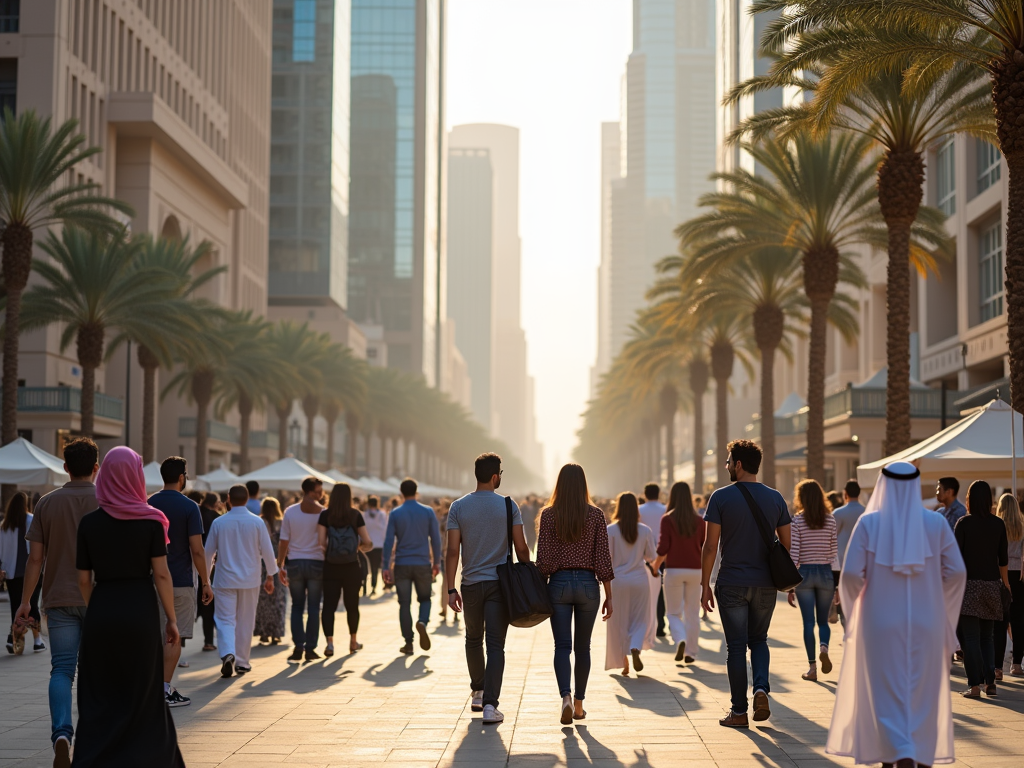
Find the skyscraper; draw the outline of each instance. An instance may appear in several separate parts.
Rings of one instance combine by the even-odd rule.
[[[477,404],[486,401],[475,369],[489,377],[490,418],[482,423],[536,471],[542,470],[530,460],[537,454],[531,380],[527,372],[527,344],[521,321],[521,244],[519,232],[519,130],[513,127],[493,124],[456,125],[449,137],[450,170],[448,203],[450,252],[448,281],[449,315],[454,319],[457,343],[469,366],[475,415]],[[488,252],[485,232],[479,218],[487,215],[485,199],[469,199],[467,191],[471,169],[476,183],[483,184],[486,178],[485,160],[490,169],[492,190],[490,206],[491,242]],[[485,333],[473,326],[488,317],[492,327]],[[484,315],[484,302],[489,302],[489,311]],[[489,292],[485,274],[490,271]],[[471,299],[465,295],[469,289],[474,293]]]
[[[349,3],[332,0],[274,0],[270,207],[269,284],[270,304],[281,306],[331,306],[344,309],[347,303],[348,200],[349,190],[349,50],[350,42]]]
[[[387,365],[422,374],[432,386],[440,381],[442,321],[445,316],[444,170],[444,101],[443,84],[445,0],[351,0],[351,159],[348,307],[353,321],[382,329]]]
[[[625,169],[621,181],[614,171],[614,128],[604,127],[602,141],[602,274],[599,292],[599,360],[594,372],[600,376],[625,343],[637,310],[643,306],[645,293],[655,278],[654,265],[661,258],[677,251],[674,227],[697,214],[699,197],[715,187],[708,177],[715,169],[715,0],[634,0],[633,47],[626,66],[623,111],[620,130]]]

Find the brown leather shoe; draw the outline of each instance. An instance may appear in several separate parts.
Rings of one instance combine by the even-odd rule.
[[[748,716],[746,713],[740,714],[735,713],[730,710],[726,717],[718,721],[721,726],[733,728],[749,728]]]
[[[768,695],[763,691],[756,691],[753,697],[753,721],[758,722],[768,720],[771,714]]]

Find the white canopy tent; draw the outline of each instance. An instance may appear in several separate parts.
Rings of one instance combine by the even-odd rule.
[[[232,472],[222,464],[218,469],[203,475],[198,476],[193,485],[196,490],[207,492],[226,492],[231,486],[239,483],[239,476]]]
[[[154,493],[161,490],[164,484],[160,471],[160,462],[153,461],[143,467],[144,476],[145,480],[147,493]]]
[[[59,458],[42,450],[26,439],[20,437],[0,449],[0,483],[13,485],[49,487],[63,485],[70,478],[63,468],[64,462]]]
[[[327,489],[331,489],[337,482],[329,475],[314,469],[306,464],[293,457],[287,457],[262,468],[237,478],[236,482],[243,484],[249,480],[256,480],[263,489],[286,490],[300,493],[302,480],[309,476],[318,477]]]
[[[944,476],[955,476],[963,486],[974,480],[984,480],[995,486],[1010,488],[1015,469],[1010,458],[1014,456],[1023,470],[1024,464],[1019,463],[1024,457],[1023,417],[1001,400],[993,400],[986,405],[969,412],[964,418],[929,438],[907,449],[877,461],[858,466],[858,480],[861,485],[869,488],[875,485],[879,471],[885,464],[895,461],[909,461],[920,468],[922,484],[926,487]],[[1011,438],[1011,415],[1015,416],[1012,420],[1013,434]]]
[[[392,485],[376,477],[364,476],[357,481],[358,485],[368,491],[376,494],[393,495],[399,494],[399,489],[397,485]]]
[[[351,477],[336,469],[330,469],[324,473],[331,478],[336,483],[345,483],[349,485],[354,493],[366,494],[376,492],[371,489],[366,487],[362,482]]]

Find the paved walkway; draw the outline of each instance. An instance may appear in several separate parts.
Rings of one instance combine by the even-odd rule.
[[[252,674],[222,681],[217,658],[190,643],[185,654],[192,667],[178,671],[175,683],[194,703],[174,711],[182,751],[189,768],[288,766],[402,766],[406,768],[449,766],[548,768],[555,766],[684,766],[688,768],[852,765],[852,760],[827,758],[823,750],[843,648],[833,642],[834,672],[815,684],[799,680],[804,668],[799,612],[780,600],[772,627],[772,719],[747,731],[726,730],[716,723],[728,705],[724,645],[717,617],[704,626],[697,665],[676,666],[668,641],[644,655],[646,668],[638,679],[604,671],[604,631],[599,621],[594,644],[594,665],[587,697],[588,719],[568,728],[558,724],[558,698],[551,664],[552,640],[547,624],[532,630],[510,629],[501,708],[507,718],[502,725],[485,727],[470,710],[461,625],[432,625],[433,649],[410,657],[398,655],[397,605],[393,598],[378,598],[363,607],[361,638],[367,647],[360,653],[302,665],[286,664],[287,648],[254,648]],[[0,655],[0,767],[41,768],[51,764],[46,686],[49,664],[48,653],[18,657]],[[958,766],[1019,768],[1024,751],[1024,682],[1007,680],[997,700],[966,701],[954,695]],[[953,689],[963,688],[963,669],[953,667]]]

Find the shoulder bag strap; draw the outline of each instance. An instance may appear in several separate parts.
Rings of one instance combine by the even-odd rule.
[[[505,497],[505,502],[507,521],[507,530],[508,550],[507,558],[510,564],[512,560],[513,544],[512,538],[513,518],[512,500],[510,496]]]
[[[762,511],[750,492],[744,487],[742,483],[736,483],[735,485],[744,497],[766,545],[770,552],[774,546],[776,538],[772,533]]]

